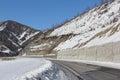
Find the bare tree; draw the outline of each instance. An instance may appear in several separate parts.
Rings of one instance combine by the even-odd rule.
[[[111,0],[100,0],[100,4],[102,4],[106,3],[110,1],[113,1]]]
[[[86,12],[90,10],[91,8],[89,6],[86,8]]]

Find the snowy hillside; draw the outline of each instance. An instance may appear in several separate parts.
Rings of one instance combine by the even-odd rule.
[[[103,30],[103,28],[108,26],[109,25],[115,24],[119,19],[120,15],[120,4],[119,0],[115,0],[114,2],[110,3],[106,3],[99,7],[97,7],[82,15],[77,17],[78,18],[73,19],[72,21],[68,22],[59,28],[55,29],[50,35],[51,36],[58,36],[68,34],[81,34],[86,33],[92,31],[98,31]]]
[[[97,45],[106,44],[106,43],[120,41],[120,37],[119,39],[120,33],[120,0],[112,0],[112,2],[105,3],[100,6],[94,8],[85,13],[80,15],[69,21],[63,24],[62,25],[44,32],[39,38],[34,41],[27,47],[25,52],[23,53],[34,54],[43,54],[56,53],[56,51],[58,51],[66,49],[74,49],[86,47],[89,47]],[[52,43],[52,44],[50,43],[51,41]]]
[[[119,32],[120,26],[120,2],[119,0],[115,0],[112,2],[106,3],[99,7],[97,7],[82,15],[77,17],[71,21],[66,23],[65,25],[61,26],[61,27],[54,30],[49,36],[57,36],[69,34],[79,34],[75,36],[74,36],[66,41],[59,44],[54,50],[60,50],[70,48],[91,47],[89,46],[99,45],[114,41],[120,41],[120,38],[116,38],[119,36],[120,36],[120,30]],[[113,35],[112,32],[112,31],[114,31]]]
[[[14,21],[6,21],[1,23],[0,24],[0,56],[3,56],[14,55],[18,54],[19,51],[22,50],[22,49],[25,45],[29,43],[28,41],[31,39],[32,40],[31,38],[40,33],[40,31],[35,30],[27,26],[21,24]]]

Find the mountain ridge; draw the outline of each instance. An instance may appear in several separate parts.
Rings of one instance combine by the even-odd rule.
[[[23,47],[30,42],[28,42],[29,40],[32,41],[29,39],[40,33],[40,31],[38,30],[33,29],[27,26],[11,20],[6,20],[8,21],[1,22],[0,25],[0,46],[1,44],[0,49],[1,56],[7,56],[18,55],[19,53],[19,51],[21,51]],[[28,43],[26,43],[27,41]]]

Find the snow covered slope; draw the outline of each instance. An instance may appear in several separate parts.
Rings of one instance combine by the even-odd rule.
[[[120,4],[119,0],[115,0],[114,2],[110,3],[106,3],[99,7],[97,7],[80,16],[79,16],[72,20],[66,23],[62,26],[61,27],[54,30],[50,35],[51,36],[58,36],[68,34],[80,34],[87,33],[87,32],[100,30],[102,29],[103,31],[103,28],[108,26],[109,25],[115,24],[119,19],[120,15]]]
[[[77,34],[77,35],[70,38],[66,41],[59,44],[54,50],[61,50],[69,48],[77,48],[88,47],[92,46],[99,45],[115,41],[120,41],[120,37],[119,39],[120,33],[120,4],[120,0],[115,0],[112,2],[106,3],[100,6],[95,8],[80,16],[79,16],[72,20],[66,23],[62,26],[54,30],[49,36],[57,36],[69,34]]]
[[[21,24],[14,21],[11,21],[10,20],[0,23],[0,56],[3,56],[14,55],[18,54],[19,51],[23,49],[22,48],[32,40],[31,38],[32,38],[40,33],[40,31],[36,30],[33,29],[27,26]]]
[[[112,0],[112,2],[110,2],[103,4],[100,6],[94,8],[85,13],[80,15],[69,21],[57,27],[44,32],[41,36],[30,44],[27,48],[28,49],[30,49],[24,52],[33,53],[41,53],[39,54],[46,53],[44,54],[52,53],[56,53],[56,51],[58,51],[66,49],[75,49],[79,48],[90,47],[92,46],[106,44],[106,43],[120,41],[120,37],[119,39],[120,33],[120,0]],[[52,41],[52,45],[51,43]]]

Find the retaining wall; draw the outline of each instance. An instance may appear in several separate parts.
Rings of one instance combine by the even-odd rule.
[[[84,60],[97,61],[112,62],[120,62],[120,42],[112,42],[110,43],[105,44],[101,45],[97,45],[92,47],[87,48],[75,49],[68,49],[60,51],[58,51],[57,58],[58,59],[67,59],[80,60]]]

